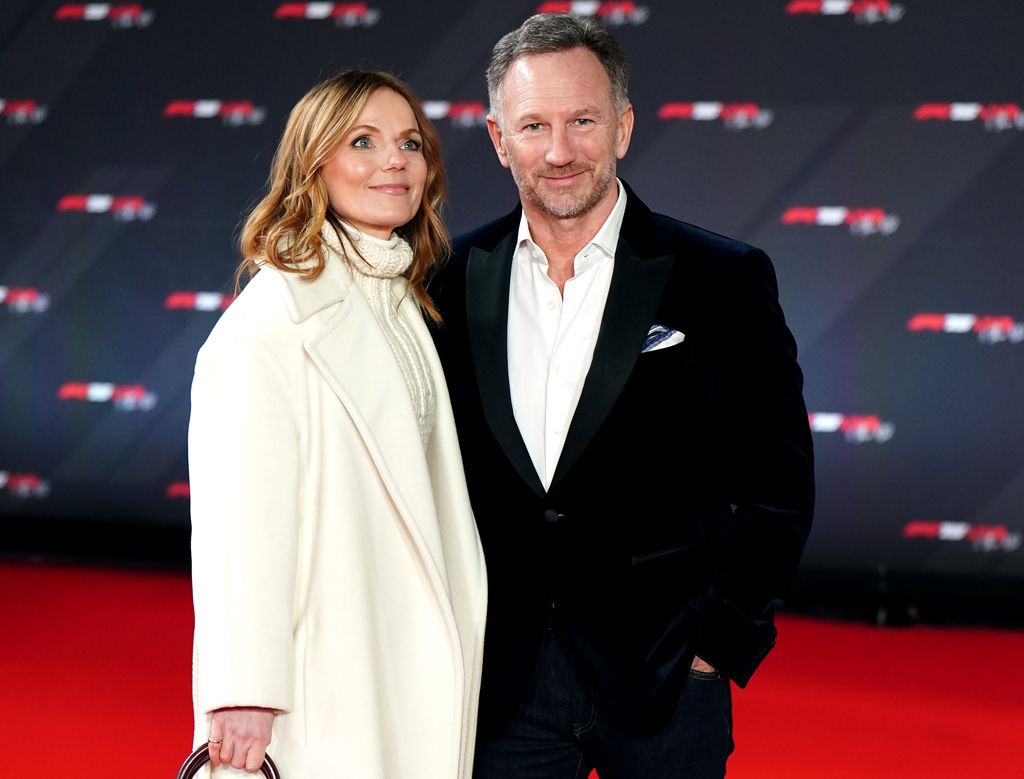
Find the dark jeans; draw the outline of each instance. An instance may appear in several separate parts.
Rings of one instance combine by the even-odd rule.
[[[671,720],[658,732],[640,737],[623,735],[602,716],[595,691],[580,679],[551,631],[547,631],[530,688],[513,721],[498,739],[477,743],[474,779],[586,779],[594,767],[602,779],[722,779],[727,759],[733,748],[730,682],[716,674],[690,671],[680,702]]]

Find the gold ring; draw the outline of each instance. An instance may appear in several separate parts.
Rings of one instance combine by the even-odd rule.
[[[211,738],[212,739],[208,739],[208,743],[211,744],[220,744],[222,740],[215,740]]]

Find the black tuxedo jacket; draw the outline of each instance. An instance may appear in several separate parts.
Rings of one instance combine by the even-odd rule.
[[[451,394],[470,493],[488,565],[489,600],[480,719],[482,737],[499,730],[513,714],[526,687],[543,632],[551,627],[598,689],[599,698],[625,725],[655,726],[672,712],[695,652],[743,687],[774,643],[773,612],[792,579],[809,530],[813,505],[812,449],[794,340],[783,319],[772,263],[762,251],[650,211],[627,186],[627,206],[614,261],[614,271],[592,363],[549,490],[543,490],[513,416],[508,378],[507,326],[510,274],[521,209],[456,240],[453,255],[430,286],[445,321],[434,333]],[[681,344],[642,354],[649,330],[655,323],[685,333]]]

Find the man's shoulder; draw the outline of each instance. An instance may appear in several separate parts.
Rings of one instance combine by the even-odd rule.
[[[501,241],[505,239],[509,234],[518,230],[520,212],[518,208],[510,213],[455,237],[453,241],[453,258],[465,258],[472,248],[476,248],[485,251],[493,251]]]
[[[661,253],[682,253],[692,256],[706,255],[720,261],[736,260],[756,254],[762,253],[760,249],[742,241],[666,215],[652,212],[651,216],[653,223],[652,239],[655,245],[655,249]]]
[[[517,211],[459,235],[453,239],[451,251],[436,267],[428,285],[428,291],[446,319],[457,315],[464,305],[467,262],[472,249],[476,248],[488,252],[493,251],[502,240],[518,229],[518,208]]]
[[[745,242],[662,214],[652,213],[650,237],[646,246],[650,256],[671,257],[676,270],[686,275],[691,282],[726,289],[737,283],[765,284],[774,288],[777,283],[773,262],[764,250]]]
[[[631,188],[626,181],[622,181],[628,197],[626,209],[620,235],[643,256],[674,256],[680,259],[685,258],[691,261],[706,261],[720,266],[740,262],[745,258],[766,256],[761,250],[741,241],[662,213],[652,211]]]

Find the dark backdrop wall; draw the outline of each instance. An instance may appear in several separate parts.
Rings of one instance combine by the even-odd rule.
[[[4,1],[0,25],[0,523],[109,520],[183,528],[189,523],[185,437],[193,357],[229,299],[239,216],[260,192],[288,110],[313,82],[348,66],[387,68],[411,82],[440,129],[451,180],[448,220],[454,233],[507,211],[516,201],[511,178],[496,162],[483,126],[486,96],[482,74],[493,42],[532,12],[563,10],[602,17],[632,57],[636,133],[620,173],[654,209],[760,245],[775,259],[787,316],[800,344],[817,454],[820,499],[807,565],[825,570],[885,570],[1014,579],[1024,578],[1024,412],[1024,208],[1024,59],[1020,55],[1024,6],[1001,0],[756,0],[608,2],[216,2],[149,0],[128,5]]]

